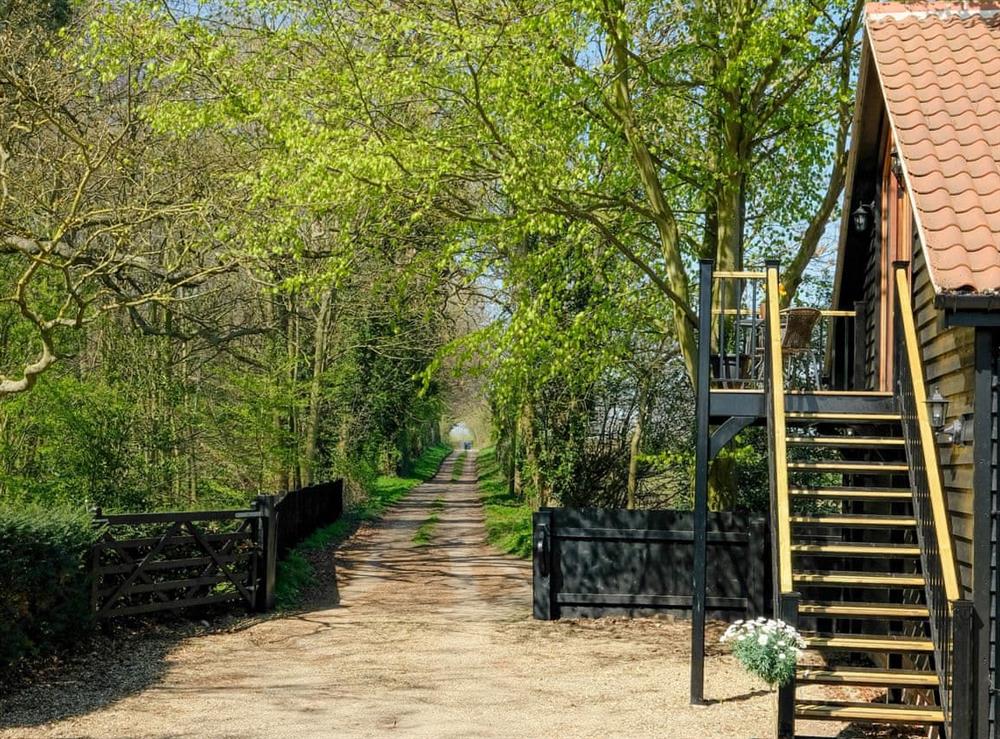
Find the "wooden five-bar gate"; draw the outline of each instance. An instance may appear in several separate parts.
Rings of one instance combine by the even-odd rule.
[[[343,488],[341,480],[292,491],[281,496],[259,495],[250,509],[183,512],[104,514],[98,509],[94,511],[94,524],[102,532],[91,553],[91,606],[98,618],[138,615],[196,606],[241,605],[260,612],[272,608],[277,558],[318,528],[336,522],[343,514]]]

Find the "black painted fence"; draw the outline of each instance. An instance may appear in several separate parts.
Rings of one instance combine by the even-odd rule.
[[[277,555],[279,559],[285,556],[289,550],[298,544],[318,529],[329,525],[340,519],[343,513],[343,481],[337,480],[291,491],[278,499],[275,504],[275,510],[277,514]]]
[[[313,532],[336,521],[343,515],[343,483],[335,481],[276,495],[257,496],[251,509],[239,510],[148,513],[106,515],[95,509],[94,525],[101,528],[101,537],[91,550],[90,574],[92,610],[101,619],[212,605],[241,606],[262,612],[273,607],[276,561]]]
[[[533,515],[533,607],[535,619],[551,620],[566,617],[598,617],[608,615],[690,614],[692,597],[693,515],[689,511],[543,508]],[[764,615],[770,602],[771,578],[767,522],[764,517],[728,512],[709,513],[708,530],[707,611],[711,617],[729,620]]]

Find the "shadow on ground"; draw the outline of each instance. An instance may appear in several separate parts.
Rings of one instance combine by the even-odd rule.
[[[0,728],[10,728],[36,726],[92,712],[121,700],[161,680],[167,669],[167,656],[180,640],[190,635],[190,628],[182,635],[137,635],[126,638],[106,636],[97,637],[86,651],[57,663],[53,662],[20,684],[4,687],[0,694]]]

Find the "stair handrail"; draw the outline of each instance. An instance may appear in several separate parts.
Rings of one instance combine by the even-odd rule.
[[[903,348],[913,395],[922,459],[926,473],[929,496],[933,514],[935,538],[937,544],[945,595],[950,607],[961,598],[957,568],[952,543],[949,513],[944,493],[936,440],[933,429],[930,423],[923,363],[915,323],[911,297],[907,262],[897,262],[893,264],[899,318],[903,333]]]
[[[935,668],[938,675],[940,704],[944,715],[944,736],[948,739],[967,739],[972,736],[971,708],[974,701],[971,648],[972,602],[961,599],[960,582],[951,539],[950,520],[937,450],[937,442],[930,420],[922,356],[913,309],[908,262],[894,262],[893,284],[896,295],[896,388],[910,474],[916,530],[924,579]]]
[[[768,409],[771,439],[771,470],[775,539],[772,545],[777,555],[777,594],[793,593],[793,583],[791,558],[790,513],[786,434],[785,402],[780,309],[780,286],[778,264],[770,260],[766,265],[766,325],[768,354],[767,385],[769,404]]]

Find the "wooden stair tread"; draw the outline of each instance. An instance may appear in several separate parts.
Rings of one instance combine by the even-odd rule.
[[[793,581],[805,583],[856,586],[922,587],[924,583],[924,577],[918,574],[850,572],[806,571],[795,571],[793,575]]]
[[[858,720],[880,723],[915,724],[930,724],[941,723],[945,720],[941,708],[934,706],[920,706],[904,704],[879,704],[826,701],[796,701],[795,714],[797,718],[817,720],[851,721]]]
[[[790,436],[786,438],[787,445],[846,447],[853,446],[874,447],[901,447],[905,445],[905,439],[897,437],[878,437],[833,435],[833,436],[821,435],[817,436]]]
[[[820,515],[794,515],[789,517],[790,522],[794,524],[805,524],[831,526],[871,527],[914,527],[916,523],[914,518],[902,516],[865,515],[822,514]]]
[[[844,617],[901,619],[912,618],[929,618],[929,610],[926,605],[916,604],[910,605],[904,604],[822,601],[803,601],[799,607],[799,614],[805,616]]]
[[[904,473],[909,471],[908,465],[904,462],[856,461],[832,460],[825,460],[821,461],[793,461],[788,463],[788,470],[793,471],[829,471],[852,472],[864,472],[881,474],[888,473]]]
[[[808,649],[823,649],[864,652],[933,652],[933,644],[929,638],[911,637],[898,637],[855,635],[837,635],[829,636],[805,635],[804,639]]]
[[[906,488],[859,488],[837,487],[794,487],[789,489],[789,494],[796,497],[817,498],[838,498],[848,500],[877,500],[908,501],[912,499],[912,492]]]
[[[877,668],[843,667],[798,667],[796,681],[805,684],[839,684],[863,686],[902,687],[936,687],[939,683],[936,672],[912,670],[888,670]]]
[[[890,398],[894,396],[894,392],[886,391],[858,390],[786,390],[784,395],[833,397],[853,397]]]
[[[839,412],[817,411],[786,411],[786,419],[794,421],[837,422],[848,425],[855,424],[863,424],[897,422],[902,421],[899,412]]]
[[[866,556],[911,557],[920,556],[920,549],[917,545],[892,544],[841,543],[820,544],[799,543],[790,545],[792,553],[804,554]]]

